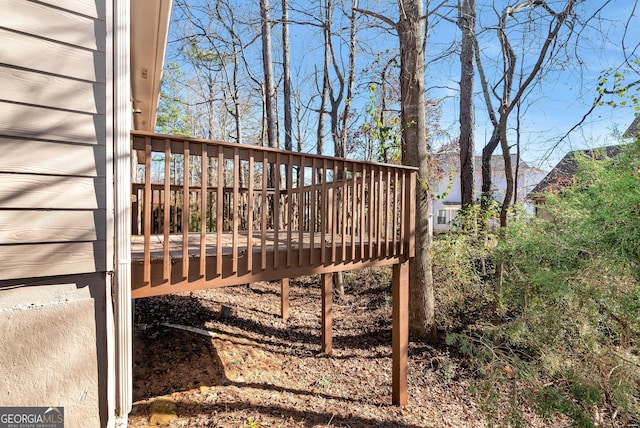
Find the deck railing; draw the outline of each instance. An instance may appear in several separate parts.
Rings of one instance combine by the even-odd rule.
[[[132,228],[134,235],[132,252],[134,259],[134,297],[199,288],[232,285],[266,279],[276,279],[307,274],[334,272],[368,265],[391,264],[413,257],[416,170],[402,166],[375,164],[251,146],[139,132],[132,132],[132,148],[137,157],[132,190]]]
[[[393,303],[392,308],[392,403],[399,405],[407,405],[408,317],[409,259],[414,256],[416,169],[399,166],[375,164],[241,145],[138,132],[132,132],[132,146],[135,163],[132,191],[132,244],[132,298],[268,280],[281,279],[281,316],[288,317],[288,278],[321,273],[321,350],[329,355],[332,348],[332,272],[393,263],[392,288]]]

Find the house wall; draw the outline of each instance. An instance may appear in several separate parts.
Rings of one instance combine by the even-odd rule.
[[[64,406],[66,427],[106,427],[108,420],[108,341],[110,301],[110,278],[106,271],[112,270],[109,222],[111,202],[108,196],[109,169],[107,83],[107,25],[109,14],[105,0],[0,0],[0,154],[0,350],[0,406]]]
[[[459,161],[456,154],[445,157],[441,160],[443,170],[447,175],[438,183],[437,194],[442,196],[434,200],[432,206],[432,220],[434,233],[442,233],[448,231],[450,227],[449,223],[445,224],[438,224],[438,215],[441,210],[447,211],[447,218],[448,222],[454,219],[461,204],[461,193],[460,184]],[[529,213],[533,213],[533,205],[524,198],[547,173],[523,163],[520,168],[517,192],[517,199]],[[494,156],[492,172],[492,192],[495,199],[501,202],[506,190],[506,180],[502,155]],[[481,174],[481,158],[476,155],[474,167],[474,200],[480,199],[482,181]]]

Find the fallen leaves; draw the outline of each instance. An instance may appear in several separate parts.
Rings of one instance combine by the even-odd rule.
[[[155,397],[170,394],[177,406],[178,418],[168,422],[166,427],[246,427],[249,420],[261,427],[444,427],[484,427],[482,416],[470,392],[471,373],[465,370],[465,362],[448,355],[447,351],[412,342],[409,351],[409,406],[402,408],[391,405],[391,329],[390,284],[379,280],[389,277],[372,270],[359,273],[358,280],[351,280],[345,272],[346,294],[344,300],[333,299],[333,354],[320,356],[320,290],[318,278],[309,277],[290,281],[290,316],[286,322],[279,317],[280,283],[257,283],[250,286],[196,291],[188,294],[165,296],[136,300],[136,327],[135,341],[134,394],[136,405],[129,418],[130,428],[148,425],[149,407]],[[161,325],[163,323],[188,327],[181,330]],[[223,306],[233,308],[230,314],[220,310]]]

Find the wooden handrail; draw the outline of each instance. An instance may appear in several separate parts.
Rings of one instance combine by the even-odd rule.
[[[168,286],[173,291],[246,283],[253,280],[283,278],[303,274],[314,274],[403,261],[414,255],[416,169],[398,165],[379,164],[244,145],[134,131],[131,135],[133,152],[137,155],[138,173],[133,177],[132,194],[133,208],[132,231],[140,237],[141,245],[132,249],[134,259],[139,259],[141,275],[136,276],[134,263],[134,297],[165,293]]]

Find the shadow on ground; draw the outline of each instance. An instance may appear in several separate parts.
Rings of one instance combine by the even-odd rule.
[[[181,391],[193,389],[201,386],[223,385],[226,380],[222,363],[210,338],[160,325],[163,321],[203,328],[206,321],[218,315],[198,303],[197,299],[183,296],[172,295],[155,298],[138,299],[135,304],[135,315],[133,353],[133,400],[137,401]]]
[[[180,420],[190,426],[222,427],[235,426],[249,418],[266,421],[267,425],[275,421],[284,426],[306,427],[319,426],[379,427],[388,428],[399,426],[397,422],[372,419],[370,415],[360,415],[358,408],[367,405],[366,398],[318,390],[314,387],[286,386],[280,381],[271,382],[268,378],[257,382],[240,380],[230,365],[227,345],[241,352],[249,346],[261,349],[276,359],[294,355],[320,360],[338,358],[324,355],[313,357],[319,348],[319,327],[310,329],[291,323],[262,323],[255,319],[234,316],[222,320],[219,304],[187,295],[166,295],[135,300],[133,398],[136,405],[131,415],[138,420],[130,427],[144,426],[150,404],[156,396],[170,395],[175,399]],[[334,343],[341,348],[358,350],[391,342],[389,327],[373,328],[369,332],[346,332],[344,337],[334,335]],[[162,323],[185,325],[224,335],[224,339],[218,340],[191,332],[168,327]],[[333,403],[342,410],[338,412],[322,407],[310,408],[304,404],[312,400]],[[221,332],[216,327],[222,324],[232,327],[232,331]],[[397,411],[388,400],[389,412]],[[255,296],[273,294],[261,290]],[[262,401],[256,402],[257,395],[263,396]],[[263,316],[278,316],[264,312]],[[367,358],[384,357],[376,354]],[[419,426],[401,424],[410,428]]]

